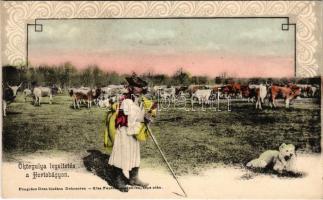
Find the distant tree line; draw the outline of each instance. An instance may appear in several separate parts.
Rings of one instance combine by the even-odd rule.
[[[24,87],[30,87],[33,85],[49,86],[54,84],[63,88],[73,87],[88,86],[92,87],[96,86],[101,87],[113,84],[125,84],[125,77],[130,75],[128,74],[120,74],[116,72],[105,72],[95,65],[91,65],[82,70],[79,70],[70,63],[65,63],[58,66],[52,66],[44,65],[37,67],[29,67],[3,66],[2,71],[3,77],[3,83],[7,83],[14,85],[23,82]],[[199,85],[226,84],[237,82],[242,84],[246,84],[250,83],[254,84],[265,83],[273,83],[283,85],[290,83],[307,84],[320,84],[320,77],[310,78],[256,78],[258,77],[250,78],[241,78],[231,77],[227,73],[223,73],[216,77],[212,78],[205,76],[191,76],[188,72],[184,72],[183,68],[179,68],[173,75],[157,74],[149,72],[139,75],[151,85],[180,85],[187,86],[193,84]]]
[[[58,66],[50,66],[28,67],[30,68],[23,67],[7,66],[3,66],[2,70],[3,78],[3,82],[6,82],[10,84],[17,84],[23,82],[25,87],[30,87],[33,85],[43,85],[45,86],[54,85],[54,84],[63,88],[71,87],[88,86],[94,87],[95,86],[102,86],[112,84],[123,84],[125,80],[125,75],[121,75],[115,72],[103,72],[97,65],[89,66],[83,70],[77,70],[71,63],[66,63]]]

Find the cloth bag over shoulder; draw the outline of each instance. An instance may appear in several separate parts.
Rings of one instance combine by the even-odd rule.
[[[117,133],[116,122],[119,110],[119,103],[115,103],[111,106],[111,110],[107,112],[104,119],[103,124],[104,122],[104,145],[106,148],[106,152],[111,153],[116,133]],[[145,113],[149,113],[151,117],[156,117],[157,111],[157,107],[155,103],[143,96],[142,101],[143,99],[143,104],[145,111]],[[139,133],[134,136],[138,141],[143,142],[147,140],[149,133],[148,135],[148,130],[144,122],[142,122],[138,132]]]

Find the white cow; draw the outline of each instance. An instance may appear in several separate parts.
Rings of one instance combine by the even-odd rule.
[[[102,89],[100,90],[105,94],[110,95],[108,96],[120,95],[124,93],[127,93],[128,90],[126,89],[124,85],[109,85],[105,87],[100,88]]]
[[[212,90],[210,89],[198,89],[194,94],[193,92],[192,99],[194,98],[194,97],[198,99],[199,104],[206,103],[204,104],[209,104],[210,102],[209,98],[210,98],[212,94]]]
[[[258,84],[249,84],[248,86],[250,89],[259,88],[260,85]]]
[[[107,95],[111,95],[111,92],[112,88],[108,87],[101,87],[101,89],[102,93]]]
[[[151,92],[153,96],[155,96],[160,95],[160,94],[163,90],[167,88],[167,86],[165,85],[162,85],[158,86],[154,86],[151,88]]]
[[[311,88],[311,96],[314,97],[315,97],[315,96],[318,91],[318,87],[314,86],[309,87]]]
[[[33,92],[29,89],[24,89],[23,91],[24,99],[25,103],[27,101],[27,97],[32,97]]]
[[[256,88],[257,97],[255,98],[257,99],[256,102],[256,109],[260,108],[258,109],[262,110],[262,103],[264,103],[264,101],[267,95],[267,87],[265,85],[261,84]]]
[[[160,97],[163,99],[169,99],[174,100],[175,98],[176,89],[175,87],[171,87],[169,88],[165,88],[161,90],[160,91]]]
[[[108,108],[110,106],[110,102],[114,102],[114,101],[116,98],[116,96],[111,96],[109,93],[108,95],[105,91],[105,93],[101,93],[100,97],[98,99],[98,106],[102,108]],[[102,91],[102,88],[101,89]]]
[[[33,90],[34,99],[35,101],[34,100],[34,105],[37,105],[37,103],[40,107],[41,102],[41,98],[43,97],[47,97],[48,95],[49,99],[49,103],[52,104],[52,98],[53,100],[52,93],[52,89],[48,87],[44,87],[40,86],[39,87],[35,87]]]
[[[110,100],[109,99],[105,99],[103,100],[99,100],[99,104],[98,102],[99,107],[104,108],[108,108],[110,105]]]
[[[58,89],[57,93],[60,94],[64,93],[63,92],[62,88],[58,86],[57,89]]]

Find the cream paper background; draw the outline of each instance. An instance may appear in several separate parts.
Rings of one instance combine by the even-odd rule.
[[[289,23],[295,23],[297,27],[296,37],[297,41],[297,76],[302,77],[320,76],[320,68],[322,64],[322,2],[318,1],[230,1],[208,2],[155,2],[81,2],[47,2],[43,1],[9,2],[1,2],[1,62],[16,65],[23,65],[26,61],[26,29],[27,23],[34,24],[36,18],[90,18],[155,17],[218,17],[263,16],[289,17]],[[300,167],[309,168],[316,173],[316,177],[308,177],[305,182],[301,182],[290,185],[287,181],[259,179],[251,184],[233,184],[225,178],[217,179],[224,174],[228,174],[231,178],[240,177],[240,172],[231,169],[227,170],[223,168],[200,177],[206,181],[200,182],[193,177],[188,177],[184,183],[184,188],[189,188],[190,197],[205,198],[297,198],[314,198],[318,199],[323,197],[322,173],[323,165],[321,156],[315,156],[306,160]],[[182,193],[167,172],[161,174],[154,168],[143,173],[143,178],[150,182],[154,179],[164,183],[165,189],[157,192],[149,191],[132,191],[127,195],[114,191],[107,191],[103,192],[93,191],[84,193],[76,191],[72,192],[51,193],[41,192],[36,193],[24,192],[18,192],[13,188],[18,185],[30,187],[30,183],[25,181],[22,171],[17,170],[17,164],[2,165],[2,196],[7,197],[83,197],[90,198],[94,197],[107,198],[147,198],[151,197],[162,198],[179,198],[179,196],[174,196],[172,192]],[[77,186],[81,183],[87,187],[100,186],[106,182],[89,173],[85,175],[80,162],[77,169],[70,172],[71,178],[64,181],[46,180],[39,179],[34,185],[48,186],[59,183],[63,186]],[[67,162],[72,159],[74,155],[63,155],[59,152],[49,156],[45,153],[20,158],[34,163],[41,162]],[[231,187],[240,188],[236,196],[230,196]],[[262,191],[256,186],[268,184],[268,190]],[[204,195],[206,191],[214,191],[213,195]],[[321,158],[321,165],[314,161]],[[279,191],[284,191],[286,196],[280,195]],[[292,190],[300,187],[304,190]],[[276,184],[274,188],[269,187]],[[271,189],[277,193],[273,194]]]
[[[92,18],[157,17],[157,18],[170,17],[244,17],[248,16],[253,17],[257,16],[262,17],[289,17],[289,24],[296,23],[297,29],[296,37],[297,39],[297,64],[296,75],[303,77],[310,77],[319,75],[319,68],[322,61],[322,12],[321,1],[228,1],[206,2],[175,1],[131,2],[88,2],[84,1],[70,2],[41,2],[37,1],[19,2],[2,2],[1,14],[3,18],[3,23],[1,27],[3,33],[2,38],[3,45],[2,54],[3,63],[18,65],[26,64],[26,23],[35,24],[35,18]]]

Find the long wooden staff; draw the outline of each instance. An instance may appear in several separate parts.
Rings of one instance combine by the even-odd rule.
[[[157,147],[163,158],[168,167],[169,170],[171,171],[172,175],[183,192],[185,196],[186,198],[187,196],[187,195],[179,181],[170,165],[165,156],[163,152],[157,142],[157,141],[154,136],[148,124],[146,123],[145,123],[150,136]]]

